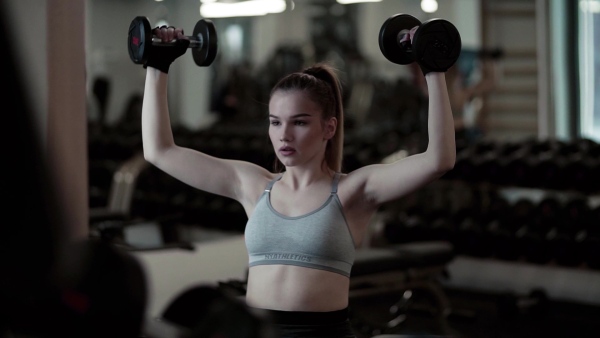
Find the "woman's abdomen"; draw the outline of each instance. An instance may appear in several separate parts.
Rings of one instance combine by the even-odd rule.
[[[348,298],[349,278],[342,275],[322,270],[289,265],[258,265],[250,268],[249,273],[246,297],[246,301],[251,307],[285,311],[308,311],[319,312],[340,310],[348,306]]]

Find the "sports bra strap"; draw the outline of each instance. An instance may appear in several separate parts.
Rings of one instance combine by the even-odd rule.
[[[341,174],[342,173],[337,172],[336,174],[335,172],[334,178],[332,183],[332,187],[331,194],[336,194],[337,192],[338,185]]]
[[[282,178],[283,174],[280,174],[280,175],[268,183],[267,187],[265,188],[265,192],[270,192],[274,184]]]

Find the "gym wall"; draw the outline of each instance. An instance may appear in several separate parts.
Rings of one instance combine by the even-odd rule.
[[[88,82],[99,76],[109,75],[112,87],[109,100],[107,122],[112,123],[117,121],[127,100],[134,92],[142,92],[145,73],[143,68],[132,63],[125,48],[125,33],[132,19],[139,15],[147,16],[152,26],[160,20],[166,20],[171,24],[184,28],[189,35],[193,27],[200,17],[198,0],[176,0],[157,2],[146,0],[117,1],[113,0],[87,0],[87,59]],[[382,23],[393,13],[411,13],[421,20],[437,17],[441,17],[455,23],[460,31],[464,46],[476,48],[481,44],[479,16],[479,0],[442,0],[436,13],[428,15],[420,10],[420,0],[385,0],[379,3],[357,4],[359,16],[359,33],[357,43],[361,51],[374,65],[378,76],[393,78],[409,75],[407,69],[391,63],[384,58],[378,47],[377,37]],[[216,66],[197,68],[188,52],[172,66],[172,82],[169,87],[171,112],[174,123],[181,122],[192,129],[205,128],[212,122],[209,112],[209,95]],[[310,8],[307,1],[295,1],[294,11],[251,18],[251,32],[244,32],[250,40],[251,50],[248,60],[254,65],[262,65],[279,45],[289,43],[307,43],[310,37]],[[218,29],[225,19],[213,19]],[[223,41],[225,35],[219,30],[219,42]]]

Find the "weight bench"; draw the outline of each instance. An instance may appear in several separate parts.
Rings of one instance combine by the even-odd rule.
[[[181,241],[156,244],[149,246],[132,245],[124,242],[119,238],[124,236],[124,228],[145,223],[145,220],[140,220],[132,219],[131,211],[138,178],[144,171],[151,167],[150,163],[145,160],[142,152],[137,152],[130,158],[122,163],[113,176],[110,188],[107,206],[103,208],[94,208],[90,210],[89,217],[90,232],[92,237],[98,237],[110,242],[127,251],[151,251],[178,248],[191,251],[196,250],[191,242]],[[156,218],[149,221],[158,224],[177,221],[180,216],[176,214]]]
[[[441,277],[447,276],[446,265],[455,258],[454,248],[450,243],[442,241],[425,241],[379,247],[371,247],[357,250],[350,280],[350,302],[363,298],[400,292],[402,295],[390,309],[390,314],[394,316],[391,320],[378,325],[383,326],[376,329],[393,329],[405,321],[406,317],[405,310],[414,290],[425,291],[436,303],[432,308],[436,321],[444,332],[448,330],[447,318],[451,311],[449,300],[442,288],[440,281]]]

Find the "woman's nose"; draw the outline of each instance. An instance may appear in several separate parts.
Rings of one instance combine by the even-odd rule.
[[[291,131],[290,133],[289,127],[285,126],[282,128],[282,132],[280,136],[280,141],[285,141],[287,142],[292,140]]]

